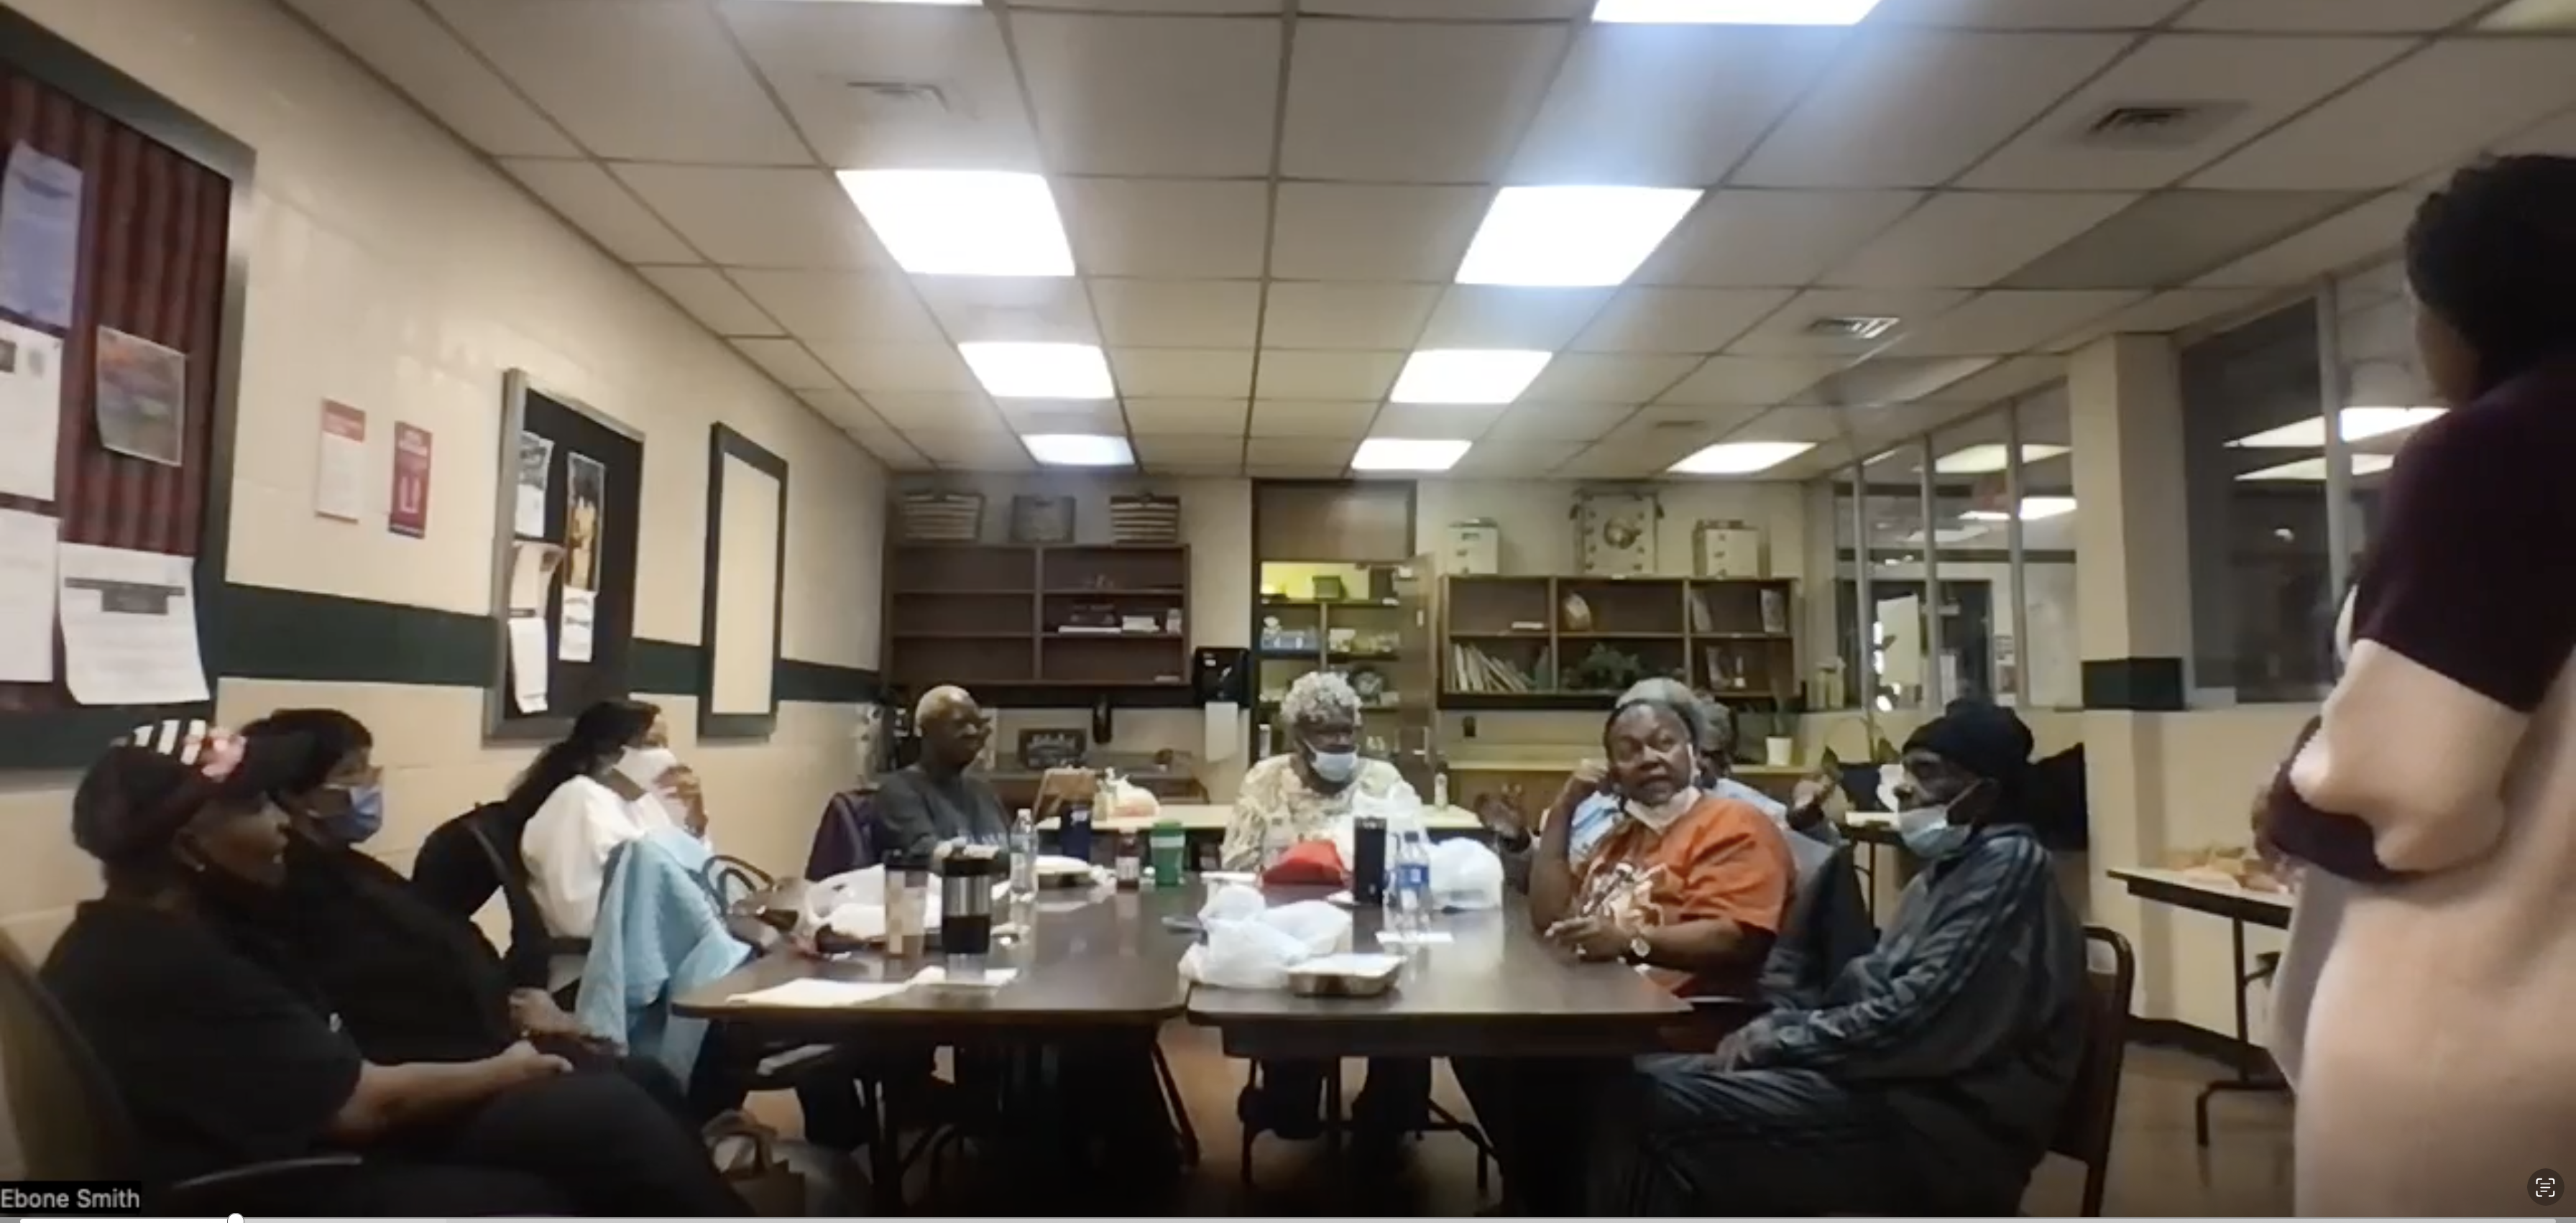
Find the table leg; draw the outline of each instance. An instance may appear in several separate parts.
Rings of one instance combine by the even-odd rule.
[[[2259,1070],[2259,1064],[2268,1058],[2250,1040],[2249,992],[2252,984],[2247,969],[2245,922],[2230,918],[2232,968],[2234,1033],[2238,1047],[2235,1079],[2215,1081],[2205,1085],[2195,1100],[2195,1136],[2199,1147],[2210,1146],[2209,1106],[2213,1097],[2223,1093],[2286,1093],[2286,1083]]]
[[[900,1148],[901,1134],[894,1112],[894,1093],[885,1090],[882,1084],[871,1081],[863,1085],[871,1104],[872,1132],[869,1139],[872,1191],[875,1213],[882,1216],[899,1216],[905,1213],[903,1182],[905,1165]]]

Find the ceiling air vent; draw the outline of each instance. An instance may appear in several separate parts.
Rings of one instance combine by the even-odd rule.
[[[932,84],[894,81],[852,81],[847,84],[862,116],[872,120],[915,120],[937,118],[950,112],[948,98],[940,87]]]
[[[1808,337],[1834,340],[1865,341],[1881,338],[1897,328],[1902,320],[1892,316],[1837,316],[1820,318],[1808,324],[1802,331]]]
[[[2163,102],[2118,104],[2097,113],[2076,135],[2077,143],[2124,149],[2168,149],[2186,147],[2205,139],[2246,108],[2243,103]]]

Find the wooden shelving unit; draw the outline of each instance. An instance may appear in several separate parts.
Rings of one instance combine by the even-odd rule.
[[[889,683],[915,692],[940,682],[966,685],[986,704],[1008,707],[1082,706],[1104,693],[1127,705],[1189,705],[1188,549],[1177,545],[1016,545],[896,543],[889,545],[886,666]],[[1126,617],[1150,617],[1152,629],[1083,632],[1085,624],[1121,624]]]
[[[1794,699],[1800,690],[1794,631],[1794,583],[1787,579],[1620,578],[1553,576],[1446,577],[1441,601],[1440,706],[1444,711],[1598,709],[1634,680],[1662,674],[1679,678],[1730,703],[1758,709],[1777,709]],[[1589,615],[1578,624],[1568,612],[1568,596],[1579,596]]]

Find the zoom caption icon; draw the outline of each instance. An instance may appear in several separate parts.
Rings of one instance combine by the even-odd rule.
[[[2559,1199],[2563,1191],[2563,1181],[2554,1171],[2545,1169],[2534,1173],[2530,1181],[2530,1192],[2533,1199],[2540,1202],[2549,1202]]]

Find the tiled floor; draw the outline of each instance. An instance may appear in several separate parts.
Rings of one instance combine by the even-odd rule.
[[[2129,1052],[2105,1216],[2286,1216],[2290,1205],[2290,1110],[2281,1097],[2222,1096],[2216,1106],[2212,1147],[2203,1152],[2192,1140],[2192,1103],[2201,1083],[2220,1072],[2216,1065],[2174,1051],[2136,1047]],[[1323,1159],[1320,1144],[1261,1139],[1254,1151],[1256,1189],[1247,1197],[1238,1183],[1239,1128],[1233,1117],[1244,1064],[1223,1058],[1211,1033],[1177,1024],[1166,1028],[1163,1040],[1204,1147],[1203,1160],[1179,1196],[1175,1212],[1215,1214],[1400,1214],[1460,1217],[1489,1204],[1475,1192],[1473,1149],[1455,1136],[1433,1136],[1416,1147],[1409,1175],[1356,1194]],[[2023,1208],[2031,1216],[2072,1215],[2080,1203],[2082,1168],[2053,1158],[2039,1173]],[[1458,1114],[1469,1113],[1445,1072],[1438,1079],[1439,1098]],[[1345,1077],[1355,1090],[1361,1076],[1355,1063]],[[922,1213],[939,1212],[939,1197],[923,1202]]]

